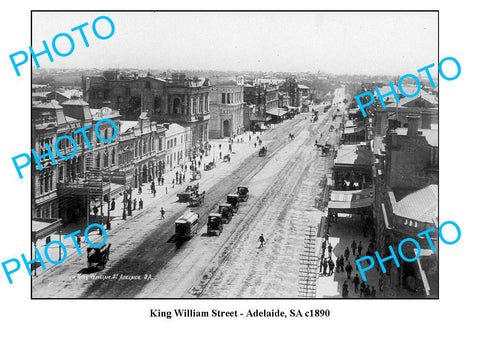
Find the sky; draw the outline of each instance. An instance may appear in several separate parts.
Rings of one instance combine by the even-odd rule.
[[[416,73],[417,69],[438,61],[438,16],[436,12],[120,12],[34,12],[32,22],[32,46],[34,51],[43,49],[42,43],[44,39],[50,47],[53,37],[59,33],[70,33],[75,42],[75,48],[72,54],[66,57],[53,56],[55,60],[52,64],[45,55],[39,57],[40,67],[69,68],[82,68],[201,69],[241,71],[318,72],[339,74],[398,75],[408,73]],[[115,23],[115,32],[111,38],[104,40],[97,39],[92,32],[92,22],[100,15],[107,15]],[[89,24],[84,30],[91,47],[85,47],[79,32],[69,32],[73,28],[85,22]],[[56,45],[60,51],[66,51],[70,48],[65,38],[59,38]],[[106,35],[110,29],[106,21],[98,21],[98,32]]]

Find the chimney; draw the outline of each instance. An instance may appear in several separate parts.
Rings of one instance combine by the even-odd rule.
[[[418,136],[419,121],[420,117],[419,115],[414,115],[410,114],[407,116],[408,122],[408,127],[407,136],[410,137],[414,137]]]

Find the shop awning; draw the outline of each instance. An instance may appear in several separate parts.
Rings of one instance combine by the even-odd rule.
[[[372,206],[373,202],[373,192],[371,188],[359,190],[341,191],[332,191],[330,196],[330,200],[328,203],[328,208],[331,209],[341,210],[347,212],[348,210],[366,208]]]
[[[32,239],[35,243],[39,239],[45,238],[45,237],[58,231],[58,230],[62,225],[62,220],[53,218],[37,218],[32,220]]]
[[[278,116],[280,117],[287,113],[288,111],[282,108],[274,108],[266,111],[268,115],[269,114],[274,116]]]

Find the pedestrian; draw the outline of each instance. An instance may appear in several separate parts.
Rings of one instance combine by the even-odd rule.
[[[362,281],[360,285],[360,297],[361,299],[364,295],[365,289],[366,287],[364,282]]]
[[[379,291],[382,292],[383,290],[383,278],[381,275],[379,278]]]
[[[339,261],[340,267],[340,271],[343,272],[344,272],[344,260],[343,255],[341,255]]]
[[[329,268],[329,276],[333,274],[334,269],[335,265],[332,259],[330,257],[329,260],[328,264]]]
[[[352,251],[353,256],[355,256],[356,247],[357,247],[355,240],[354,239],[351,245]]]
[[[142,190],[141,185],[140,187],[139,185],[138,192],[139,195],[142,194]]]
[[[156,195],[156,190],[154,187],[152,191],[153,193],[153,197],[157,196]]]
[[[327,275],[327,271],[326,273],[328,265],[328,260],[325,258],[323,262],[323,275]]]
[[[333,248],[331,244],[331,243],[329,243],[328,248],[327,247],[329,254],[330,258],[332,254],[332,250]]]
[[[249,143],[251,140],[251,135],[249,135]]]
[[[175,174],[175,179],[178,184],[178,176],[179,174],[177,170]]]
[[[221,150],[219,154],[220,158],[221,160],[222,158],[222,154]]]
[[[376,296],[376,291],[374,286],[373,285],[371,289],[370,296],[371,298],[375,298]]]
[[[336,260],[335,265],[336,263],[336,271],[338,274],[340,267],[340,260],[337,256]]]
[[[354,287],[355,289],[355,293],[358,293],[358,288],[360,281],[358,275],[359,274],[356,274],[353,280]]]
[[[163,187],[164,183],[164,178],[162,175],[161,180],[161,184]]]
[[[255,141],[254,146],[255,149],[257,145],[257,144]]]
[[[168,187],[166,185],[165,189],[167,195],[168,193]]]
[[[161,183],[161,176],[159,176],[158,179],[158,184],[160,187]]]
[[[347,298],[348,296],[348,285],[346,281],[344,281],[344,283],[342,287],[342,296],[343,298]]]
[[[367,285],[364,291],[364,297],[366,298],[370,298],[370,290],[369,285]]]
[[[345,249],[344,254],[346,260],[347,262],[349,257],[350,251],[348,245]]]
[[[361,256],[362,248],[363,250],[362,241],[360,241],[357,248],[358,252],[358,255]]]
[[[80,247],[82,242],[82,241],[80,236],[78,234],[76,237],[77,241],[77,243]]]
[[[133,210],[136,210],[137,203],[137,199],[135,198],[134,197],[133,204]]]
[[[163,208],[162,206],[160,211],[161,213],[161,219],[165,219],[165,210]]]
[[[94,206],[93,209],[94,216],[96,217],[98,213],[98,207],[96,206]]]
[[[142,198],[140,198],[139,203],[139,210],[143,209],[143,202]]]
[[[348,262],[345,268],[347,274],[347,278],[349,279],[351,278],[351,274],[353,269],[352,264],[351,266],[350,262]]]
[[[259,238],[258,241],[259,242],[260,242],[259,248],[262,248],[264,245],[265,239],[263,235],[263,233],[262,233]]]
[[[111,210],[115,210],[115,199],[112,199],[111,202]]]

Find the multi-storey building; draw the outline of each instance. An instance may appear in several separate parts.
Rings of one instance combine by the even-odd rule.
[[[105,107],[98,109],[90,109],[88,103],[78,99],[64,101],[61,106],[54,101],[35,104],[32,108],[32,146],[40,157],[48,152],[46,143],[54,150],[54,145],[59,138],[66,135],[72,137],[77,145],[76,156],[66,160],[56,156],[54,165],[50,157],[45,157],[40,160],[43,170],[40,170],[36,163],[32,163],[32,201],[33,217],[42,219],[61,218],[65,223],[89,215],[90,208],[96,205],[100,207],[100,214],[102,215],[103,200],[111,198],[129,188],[137,187],[143,183],[149,182],[161,175],[165,167],[165,128],[150,120],[146,113],[142,113],[137,121],[122,122],[118,111]],[[115,125],[117,133],[116,138],[108,142],[101,141],[95,132],[95,127],[100,119],[109,118]],[[98,134],[107,141],[114,136],[114,127],[107,123],[98,124]],[[73,153],[73,144],[64,138],[58,142],[58,151],[67,156]],[[92,126],[85,131],[91,148],[81,134],[73,132],[87,126]]]
[[[165,134],[165,165],[167,170],[170,170],[180,165],[183,165],[187,161],[186,156],[186,147],[187,129],[177,124],[173,123],[174,124],[163,124],[166,129]]]
[[[397,124],[392,121],[384,139],[378,135],[374,139],[374,148],[377,159],[374,168],[374,185],[375,189],[374,204],[374,217],[376,229],[378,251],[384,257],[389,256],[388,245],[396,249],[401,241],[407,237],[414,238],[420,243],[422,256],[416,262],[401,262],[399,268],[386,261],[387,275],[387,281],[392,287],[406,289],[417,295],[426,296],[438,296],[438,260],[437,253],[432,254],[429,243],[425,237],[418,237],[417,234],[431,228],[435,230],[429,234],[434,243],[438,242],[438,129],[419,129],[420,115],[408,115],[407,128],[396,128]],[[406,246],[401,249],[407,258],[415,258],[416,249]]]
[[[187,129],[187,154],[190,158],[205,149],[208,142],[209,100],[210,83],[208,79],[202,78],[186,78],[185,73],[174,73],[171,78],[163,79],[155,77],[149,74],[143,78],[135,74],[131,77],[123,76],[114,71],[110,71],[101,76],[82,76],[82,87],[85,99],[94,109],[103,106],[105,101],[109,101],[114,109],[118,109],[125,120],[137,120],[141,112],[148,112],[153,120],[159,123],[177,123]]]
[[[210,111],[211,115],[209,125],[209,138],[215,138],[230,137],[235,134],[238,134],[244,131],[244,93],[243,89],[244,87],[243,78],[218,78],[211,81],[213,86],[210,93]]]

